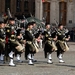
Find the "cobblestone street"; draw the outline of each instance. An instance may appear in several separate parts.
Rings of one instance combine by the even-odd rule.
[[[65,62],[66,63],[59,63],[57,56],[56,58],[56,53],[55,51],[52,55],[53,60],[53,64],[47,64],[47,59],[44,58],[44,54],[42,50],[41,50],[36,54],[35,55],[35,59],[37,59],[37,63],[36,61],[34,65],[28,65],[28,60],[27,62],[24,58],[24,55],[22,55],[22,57],[23,63],[17,63],[16,61],[16,57],[14,60],[17,65],[16,67],[11,67],[7,65],[9,64],[1,64],[0,69],[0,75],[74,75],[75,73],[75,43],[73,42],[69,42],[70,47],[70,51],[69,51],[65,53],[63,58]]]

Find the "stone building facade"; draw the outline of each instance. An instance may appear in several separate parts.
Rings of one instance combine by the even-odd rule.
[[[50,22],[52,24],[59,23],[63,23],[63,25],[65,25],[69,27],[71,27],[75,26],[75,0],[35,0],[35,17],[36,17],[42,20],[43,18],[44,17],[46,21],[46,22]]]
[[[8,7],[9,8],[13,16],[14,15],[20,15],[25,14],[23,15],[29,16],[31,12],[32,15],[36,14],[35,13],[35,0],[0,0],[0,12],[3,13],[7,12]],[[34,9],[33,10],[33,8],[34,8]]]
[[[13,16],[14,14],[18,15],[22,15],[23,14],[28,17],[30,14],[34,15],[35,17],[41,20],[43,20],[52,24],[58,23],[62,23],[67,26],[70,27],[71,27],[75,26],[75,0],[0,0],[0,12],[3,13],[7,12],[7,8],[10,8],[10,10]]]

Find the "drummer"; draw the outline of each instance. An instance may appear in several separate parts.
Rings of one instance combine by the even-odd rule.
[[[18,61],[18,62],[22,63],[24,61],[21,61],[21,55],[24,51],[24,47],[23,36],[21,31],[23,30],[19,28],[18,30],[17,28],[16,40],[19,45],[18,48],[19,46],[19,48],[15,50],[15,55]]]

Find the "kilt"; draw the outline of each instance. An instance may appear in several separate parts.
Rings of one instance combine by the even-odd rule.
[[[10,49],[11,51],[15,51],[15,50],[18,45],[16,41],[17,40],[10,40]]]
[[[33,44],[31,43],[33,42],[26,42],[25,49],[25,57],[27,60],[27,56],[29,53],[34,54],[36,53],[36,50]]]
[[[4,54],[5,50],[5,42],[0,41],[0,54]]]
[[[45,44],[44,51],[48,52],[52,52],[53,45],[52,47],[51,41],[46,41]]]
[[[65,42],[63,41],[58,40],[56,44],[58,50],[61,51],[65,52],[66,50]]]

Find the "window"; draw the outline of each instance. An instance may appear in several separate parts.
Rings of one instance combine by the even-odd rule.
[[[5,12],[7,12],[8,7],[10,10],[10,4],[11,0],[5,0]]]
[[[63,24],[64,25],[66,25],[66,19],[67,7],[67,3],[65,2],[60,2],[59,5],[59,22]]]
[[[43,5],[43,17],[45,21],[46,22],[50,23],[50,2],[44,2]]]
[[[24,1],[24,11],[28,11],[28,7],[29,9],[28,5],[29,5],[28,1]]]
[[[21,0],[17,0],[16,3],[16,11],[19,12],[21,11],[21,6],[20,8],[21,4],[20,6],[21,3]]]

